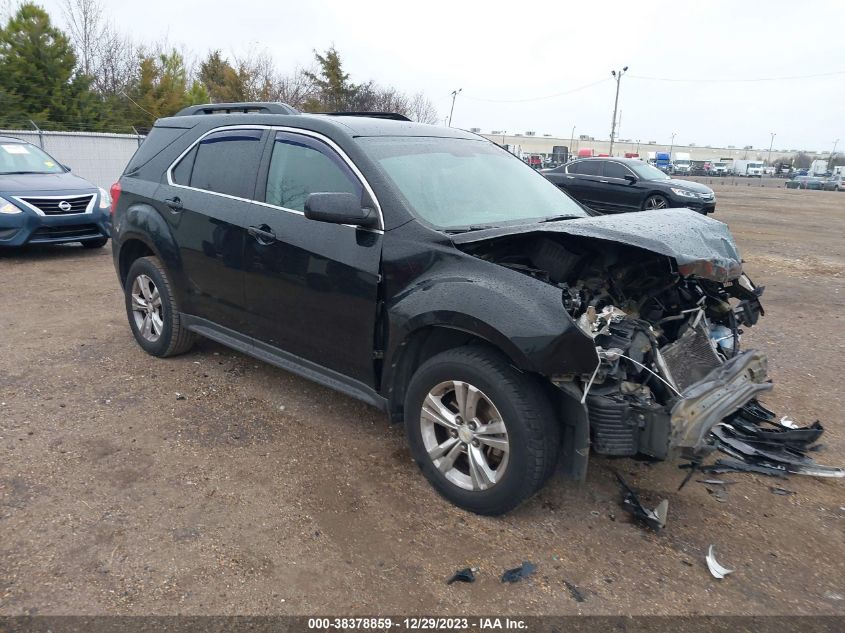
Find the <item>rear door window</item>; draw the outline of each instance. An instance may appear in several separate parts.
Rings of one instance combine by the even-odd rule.
[[[262,138],[263,130],[239,129],[214,132],[205,137],[198,143],[190,176],[190,186],[196,188],[251,200],[254,195],[255,183],[263,147]],[[177,170],[180,177],[184,177],[187,166],[180,170],[182,166],[181,161],[172,174],[175,178]],[[183,160],[191,158],[189,153]]]
[[[362,184],[339,155],[327,145],[321,141],[306,135],[278,131],[274,141],[265,195],[265,202],[291,210],[304,211],[306,197],[312,193],[351,193],[361,200],[363,193]]]
[[[582,161],[579,165],[579,170],[577,173],[590,176],[603,176],[603,168],[605,161],[597,160],[588,160],[586,161]]]

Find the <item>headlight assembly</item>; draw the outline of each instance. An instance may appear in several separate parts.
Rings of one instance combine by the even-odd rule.
[[[678,195],[682,197],[696,198],[699,196],[694,192],[678,188],[671,188],[671,191]]]
[[[10,202],[9,202],[2,198],[0,198],[0,214],[12,215],[13,214],[18,214],[22,212],[22,210]]]
[[[105,189],[98,187],[100,194],[99,209],[109,209],[111,205],[111,197],[109,193]]]

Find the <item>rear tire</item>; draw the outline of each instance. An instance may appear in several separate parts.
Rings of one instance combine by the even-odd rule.
[[[405,428],[412,455],[427,479],[442,496],[459,507],[482,515],[499,515],[507,512],[535,493],[554,471],[559,456],[561,441],[560,425],[548,398],[536,379],[513,368],[507,358],[494,350],[479,346],[467,346],[443,352],[425,362],[411,378],[405,401]],[[477,404],[461,406],[460,401]]]
[[[147,353],[159,357],[167,357],[186,353],[192,346],[196,336],[184,327],[181,320],[181,315],[165,269],[156,257],[149,256],[136,259],[130,267],[124,287],[125,303],[130,326],[137,342]]]
[[[108,242],[108,238],[105,237],[92,240],[88,240],[81,242],[83,247],[87,249],[96,249],[104,247]]]

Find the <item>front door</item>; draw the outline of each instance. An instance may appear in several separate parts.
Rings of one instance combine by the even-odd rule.
[[[345,375],[370,386],[375,387],[373,352],[381,251],[383,236],[381,231],[309,220],[304,215],[305,200],[309,194],[321,192],[350,192],[365,201],[367,195],[361,182],[344,159],[326,142],[313,135],[278,131],[268,147],[256,196],[263,203],[251,205],[247,225],[251,227],[245,250],[246,278],[245,287],[247,308],[253,316],[252,336],[261,342]]]

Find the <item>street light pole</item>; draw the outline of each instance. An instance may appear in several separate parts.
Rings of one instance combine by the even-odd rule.
[[[639,155],[639,151],[640,139],[637,139],[636,144],[637,142],[636,149],[636,154]]]
[[[672,157],[672,153],[674,145],[674,139],[676,136],[676,132],[671,133],[671,141],[669,153],[669,159],[671,163]]]
[[[571,132],[570,141],[570,145],[568,149],[568,158],[569,160],[572,156],[573,152],[574,138],[574,132],[577,126],[573,125]]]
[[[828,170],[831,171],[833,170],[833,164],[835,157],[836,147],[840,139],[836,139],[834,142],[833,148],[831,154],[828,166]]]
[[[776,135],[776,133],[772,132],[770,133],[771,137],[770,146],[768,152],[768,165],[771,165],[771,156],[773,144],[773,141]]]
[[[616,81],[616,89],[611,131],[610,138],[610,145],[608,154],[612,157],[613,153],[614,138],[616,130],[616,120],[619,96],[620,84],[622,76],[628,69],[626,65],[621,71],[612,70],[611,73]]]
[[[452,117],[454,109],[456,98],[458,94],[462,91],[463,88],[452,91],[452,102],[448,122],[448,126],[451,127]]]

